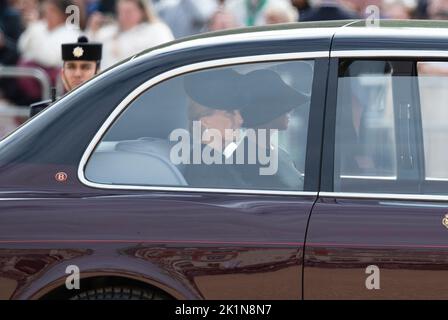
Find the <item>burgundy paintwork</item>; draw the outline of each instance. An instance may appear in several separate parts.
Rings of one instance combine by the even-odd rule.
[[[375,200],[323,198],[314,207],[307,236],[304,293],[304,299],[448,299],[448,280],[446,276],[448,269],[448,241],[446,228],[442,225],[442,219],[448,211],[448,206],[442,203],[390,200]],[[367,276],[366,267],[370,265],[376,265],[380,270],[380,290],[367,290],[365,284]]]
[[[77,170],[57,166],[35,171],[38,176],[48,177],[47,193],[30,195],[2,193],[0,199],[0,299],[37,299],[60,287],[65,287],[65,268],[69,265],[77,265],[81,272],[81,290],[85,277],[116,276],[137,280],[149,287],[159,288],[172,297],[182,299],[301,299],[303,247],[307,219],[315,198],[307,197],[274,196],[155,192],[130,192],[120,193],[97,190],[89,192],[76,181],[70,181]],[[54,174],[62,170],[68,173],[67,194],[49,193],[52,184],[61,184],[54,179]],[[6,177],[2,175],[2,184],[13,184]]]

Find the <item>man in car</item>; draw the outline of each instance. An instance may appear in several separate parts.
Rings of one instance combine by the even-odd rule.
[[[250,144],[256,144],[257,152],[277,158],[277,170],[271,174],[261,175],[259,168],[262,163],[248,164],[240,168],[243,179],[254,188],[282,190],[303,190],[303,175],[296,167],[295,163],[287,151],[278,146],[279,145],[270,139],[275,132],[287,130],[289,125],[289,114],[295,109],[309,103],[310,99],[306,94],[294,89],[284,82],[278,74],[271,70],[264,69],[248,72],[240,83],[240,89],[246,93],[245,106],[241,110],[241,115],[243,119],[243,126],[248,129],[255,129],[257,134],[254,138],[249,135],[245,138],[245,143],[240,145],[245,149],[245,154],[249,154]]]
[[[94,77],[100,71],[100,63],[102,55],[102,44],[98,43],[90,43],[86,36],[80,36],[76,43],[67,43],[61,45],[63,65],[61,72],[61,76],[65,92],[66,93],[74,89],[80,85]],[[39,102],[31,105],[30,115],[31,117],[40,112],[56,100],[54,88],[52,91],[52,99]]]

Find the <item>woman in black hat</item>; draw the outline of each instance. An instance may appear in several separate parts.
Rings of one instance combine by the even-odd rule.
[[[235,168],[233,157],[236,143],[243,121],[239,109],[242,102],[238,89],[240,74],[230,69],[224,69],[194,73],[184,78],[184,88],[190,99],[189,112],[191,138],[191,156],[190,163],[186,166],[185,177],[189,185],[194,187],[221,188],[245,188],[246,184],[241,175]],[[208,162],[204,156],[214,160]]]
[[[289,125],[289,114],[295,109],[308,103],[310,99],[307,95],[302,93],[286,84],[276,72],[266,69],[249,72],[240,83],[240,89],[243,93],[244,99],[244,107],[241,111],[245,128],[254,129],[258,134],[254,137],[247,135],[245,143],[240,145],[245,148],[254,143],[257,147],[257,159],[261,159],[260,154],[268,155],[276,160],[277,167],[268,174],[260,174],[261,163],[247,164],[241,168],[242,177],[253,188],[302,191],[303,187],[303,175],[296,167],[294,162],[288,152],[271,141],[272,133],[287,130]]]

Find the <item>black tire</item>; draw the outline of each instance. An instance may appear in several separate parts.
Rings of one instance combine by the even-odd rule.
[[[161,294],[152,291],[144,290],[138,288],[126,287],[112,287],[100,288],[87,291],[78,294],[70,298],[70,300],[164,300],[167,298]]]

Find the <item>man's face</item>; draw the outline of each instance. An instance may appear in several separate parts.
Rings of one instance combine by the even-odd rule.
[[[92,61],[68,61],[64,63],[63,71],[62,69],[64,82],[65,82],[66,90],[71,90],[92,78],[96,73],[96,62]]]

